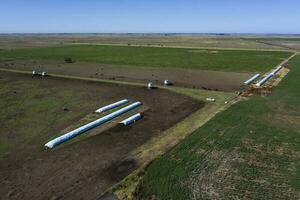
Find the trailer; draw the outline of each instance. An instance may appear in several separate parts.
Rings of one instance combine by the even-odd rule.
[[[73,138],[87,131],[105,123],[129,111],[142,105],[142,103],[140,102],[136,102],[134,103],[129,105],[119,110],[105,116],[101,118],[89,123],[74,130],[65,134],[50,141],[44,145],[47,148],[52,148]]]
[[[105,112],[112,109],[116,108],[129,102],[127,99],[122,99],[124,100],[121,100],[112,104],[110,104],[101,108],[100,108],[94,112],[99,113]]]

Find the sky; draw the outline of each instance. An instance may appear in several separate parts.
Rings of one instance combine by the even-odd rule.
[[[289,33],[296,34],[300,34],[300,0],[68,0],[0,0],[0,33],[278,33],[285,34]]]

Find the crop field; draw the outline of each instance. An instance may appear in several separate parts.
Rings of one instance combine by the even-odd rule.
[[[0,197],[11,199],[96,199],[116,187],[126,177],[142,170],[142,180],[135,183],[136,198],[182,199],[258,199],[266,197],[270,199],[297,199],[299,195],[299,168],[300,164],[299,133],[300,129],[298,79],[300,72],[300,56],[296,57],[286,66],[291,67],[291,72],[268,97],[253,96],[248,98],[239,96],[243,82],[255,73],[265,73],[289,58],[295,52],[287,51],[286,47],[261,41],[236,37],[164,36],[111,36],[75,35],[65,36],[0,36]],[[93,112],[100,107],[127,97],[131,102],[142,101],[142,106],[53,149],[44,150],[44,144],[54,138],[103,116]],[[145,118],[127,127],[121,126],[118,122],[140,111]],[[131,192],[125,187],[110,195],[126,195]],[[45,77],[31,75],[32,70],[47,72],[49,76]],[[151,90],[145,87],[150,80],[160,87]],[[162,86],[165,79],[172,81],[173,86]],[[216,102],[206,101],[207,97],[215,98]],[[70,58],[75,62],[67,63],[65,58]]]
[[[144,84],[150,81],[161,86],[163,80],[168,79],[172,81],[176,86],[203,89],[225,91],[239,91],[242,84],[246,80],[255,72],[266,72],[280,63],[291,55],[291,52],[230,50],[186,49],[174,48],[142,47],[112,46],[82,45],[80,46],[67,46],[61,47],[22,49],[4,50],[0,51],[0,67],[9,69],[13,69],[29,71],[35,70],[40,71],[46,71],[49,73],[85,77],[98,79],[113,80],[129,82],[135,82]],[[65,63],[65,57],[70,57],[76,62],[72,63]]]
[[[88,199],[95,199],[106,189],[119,181],[139,166],[138,160],[128,157],[130,152],[152,138],[159,136],[162,132],[204,106],[203,102],[194,100],[188,97],[161,89],[152,90],[142,87],[104,83],[100,82],[52,77],[33,76],[29,74],[6,72],[1,71],[0,76],[0,128],[0,197],[6,199],[74,199],[74,197]],[[84,122],[90,121],[94,118],[92,112],[102,106],[127,97],[131,102],[136,101],[144,102],[142,108],[135,111],[143,112],[145,118],[132,126],[124,127],[116,123],[133,113],[114,119],[111,125],[106,125],[104,129],[100,127],[92,130],[71,142],[59,146],[53,150],[44,150],[43,145],[51,139],[77,127]]]
[[[240,102],[232,106],[227,110],[219,114],[172,150],[151,164],[147,169],[141,185],[138,197],[143,198],[162,199],[295,199],[299,199],[300,195],[300,122],[300,85],[299,81],[300,71],[300,55],[290,61],[290,72],[269,96],[265,97],[252,96],[249,100]]]
[[[271,51],[227,50],[190,49],[171,48],[143,47],[113,46],[91,45],[85,45],[73,46],[26,49],[2,50],[0,52],[0,60],[2,63],[6,61],[18,59],[24,60],[28,59],[43,60],[59,60],[64,61],[65,57],[70,57],[76,61],[91,62],[102,64],[106,64],[144,67],[171,68],[205,70],[209,70],[231,72],[246,72],[250,73],[257,72],[266,72],[293,54],[291,52]]]
[[[222,36],[208,35],[204,36],[188,35],[160,36],[162,35],[150,36],[119,36],[106,36],[98,37],[96,36],[92,37],[80,38],[75,38],[67,43],[78,44],[108,44],[121,45],[144,46],[148,46],[171,47],[183,47],[206,48],[224,48],[230,49],[234,48],[241,49],[253,49],[268,50],[273,49],[280,50],[284,50],[285,48],[259,43],[254,40],[246,40],[242,38],[238,37],[230,36]]]
[[[254,40],[258,43],[265,44],[270,46],[286,48],[286,49],[290,49],[299,50],[300,48],[300,38],[299,36],[297,37],[271,37],[253,38],[249,38],[246,40],[254,41]]]
[[[257,37],[252,40],[247,40],[248,36],[228,36],[206,35],[182,35],[146,34],[135,34],[133,35],[115,34],[53,34],[35,35],[27,34],[26,36],[22,35],[0,35],[0,44],[1,48],[9,49],[14,48],[28,48],[56,46],[60,46],[68,44],[94,44],[119,45],[148,46],[171,47],[182,47],[205,48],[226,48],[230,49],[234,48],[247,49],[272,50],[284,50],[285,48],[278,46],[270,45],[257,42],[256,39],[261,39]]]

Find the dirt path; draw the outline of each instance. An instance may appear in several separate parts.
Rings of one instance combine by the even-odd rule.
[[[281,62],[279,65],[285,65],[286,64],[293,58],[300,53],[298,52],[293,52],[295,53],[288,58]]]
[[[147,84],[150,80],[156,84],[162,85],[165,79],[171,80],[176,86],[183,87],[214,90],[225,91],[238,91],[243,82],[251,76],[251,74],[247,73],[224,72],[205,70],[196,70],[172,68],[151,68],[128,66],[123,66],[99,64],[82,62],[79,62],[68,64],[58,61],[13,60],[15,61],[8,61],[0,63],[0,67],[8,69],[22,70],[25,71],[32,72],[32,70],[43,71],[54,74],[73,76],[78,76],[99,79],[111,80]]]

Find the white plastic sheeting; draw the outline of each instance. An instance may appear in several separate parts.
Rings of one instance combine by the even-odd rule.
[[[271,73],[266,76],[255,85],[258,87],[262,86],[265,82],[266,82],[277,73],[282,69],[282,66],[278,66],[278,67],[271,72]]]
[[[131,124],[141,119],[142,117],[143,116],[139,113],[136,114],[120,122],[122,124],[126,126]]]
[[[279,72],[282,68],[282,66],[278,66],[276,69],[271,72],[273,75],[274,75]]]
[[[270,79],[273,75],[274,74],[269,74],[266,76],[255,85],[259,87],[260,86],[261,86]]]
[[[129,102],[127,99],[122,99],[124,100],[121,100],[112,104],[108,105],[98,109],[99,110],[97,110],[94,112],[100,113],[110,110],[125,104]]]
[[[261,75],[258,73],[256,74],[249,79],[244,82],[245,85],[247,85],[251,83],[259,77]]]
[[[75,137],[91,129],[107,122],[139,106],[143,104],[140,102],[136,102],[134,103],[129,105],[119,110],[105,116],[99,119],[89,123],[83,126],[72,131],[54,139],[45,144],[45,147],[50,148],[52,148],[58,145]]]

